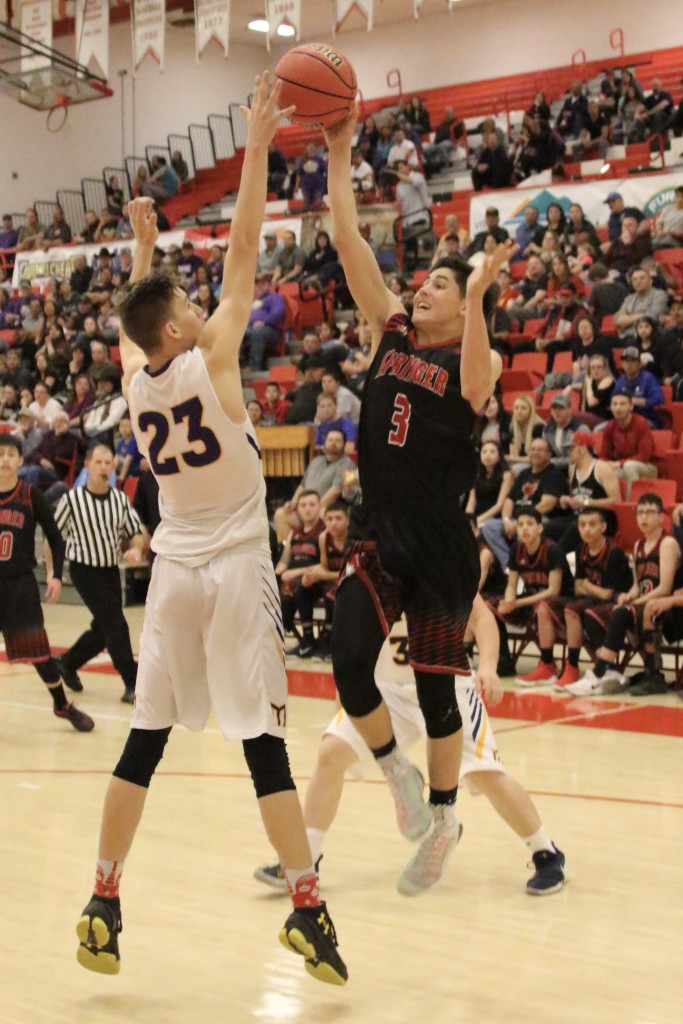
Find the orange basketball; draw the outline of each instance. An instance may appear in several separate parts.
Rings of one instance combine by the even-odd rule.
[[[352,107],[357,92],[357,81],[355,71],[347,59],[339,50],[322,43],[311,43],[298,46],[289,51],[277,64],[274,74],[283,84],[279,101],[282,108],[295,104],[297,109],[290,120],[308,128],[331,127],[341,121]]]

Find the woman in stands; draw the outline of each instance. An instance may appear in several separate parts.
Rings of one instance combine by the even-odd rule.
[[[358,145],[364,139],[368,140],[373,149],[376,149],[380,138],[380,132],[377,126],[374,116],[369,115],[365,118],[363,126],[359,134]]]
[[[480,461],[474,485],[470,493],[465,512],[475,515],[478,527],[487,520],[500,515],[503,504],[512,486],[513,476],[502,453],[501,447],[496,441],[487,441],[481,446]],[[493,397],[488,403],[496,402]]]
[[[642,142],[645,137],[645,128],[643,122],[635,117],[642,106],[642,98],[638,96],[638,91],[632,82],[624,88],[622,80],[622,95],[618,107],[618,114],[613,127],[613,137],[615,142],[624,144]]]
[[[536,121],[549,121],[551,117],[550,107],[547,102],[544,91],[538,91],[535,96],[532,104],[525,113],[525,117],[531,118]]]
[[[546,213],[546,217],[547,223],[539,228],[533,244],[533,248],[528,249],[529,252],[541,253],[545,236],[550,233],[559,238],[563,235],[566,221],[566,217],[562,208],[558,203],[550,203],[547,208]]]
[[[338,281],[340,274],[340,267],[338,254],[331,242],[329,233],[324,230],[319,230],[316,236],[314,248],[307,258],[303,270],[303,284],[318,291],[324,291],[331,280]]]
[[[419,96],[415,95],[411,98],[410,105],[410,109],[406,115],[409,121],[423,137],[429,134],[431,130],[430,117],[429,112],[424,105],[422,100]]]
[[[664,364],[666,360],[666,351],[668,347],[659,323],[655,318],[644,316],[636,323],[636,331],[640,353],[641,366],[656,376],[658,380],[662,381]]]
[[[486,443],[491,441],[497,444],[503,453],[507,453],[510,443],[511,419],[510,415],[502,406],[500,402],[500,395],[498,389],[496,393],[490,398],[483,413],[477,418],[472,434],[473,443],[479,448]]]
[[[555,253],[552,259],[550,273],[548,282],[547,305],[555,305],[557,301],[557,294],[559,290],[569,284],[574,285],[579,300],[586,294],[586,286],[580,277],[571,273],[567,257],[560,253]]]
[[[529,466],[528,455],[532,440],[542,435],[544,425],[544,421],[537,415],[532,398],[526,395],[519,395],[515,401],[513,406],[511,426],[511,437],[507,461],[512,467],[515,475]]]
[[[580,407],[581,413],[588,414],[595,418],[593,422],[589,424],[593,430],[602,429],[612,417],[610,405],[613,392],[616,383],[607,357],[601,354],[595,354],[590,359],[588,373],[584,381]],[[585,421],[589,422],[585,416]]]

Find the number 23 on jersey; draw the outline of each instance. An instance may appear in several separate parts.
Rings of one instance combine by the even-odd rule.
[[[204,410],[199,397],[194,397],[171,408],[174,423],[179,424],[187,420],[187,439],[190,444],[197,444],[201,446],[200,450],[192,448],[180,453],[180,457],[187,466],[194,468],[206,466],[218,460],[221,454],[220,443],[213,431],[201,423]],[[162,452],[169,439],[170,427],[167,417],[163,413],[156,411],[145,411],[138,416],[139,431],[146,433],[149,429],[154,429],[154,435],[149,443],[149,458],[155,476],[173,475],[182,471],[178,459],[174,456],[163,457]]]

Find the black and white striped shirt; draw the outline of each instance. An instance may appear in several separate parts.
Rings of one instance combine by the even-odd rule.
[[[118,565],[121,533],[128,537],[142,532],[141,522],[124,492],[111,488],[102,495],[92,493],[87,487],[78,487],[66,493],[59,502],[55,515],[57,525],[66,540],[66,557],[72,561],[99,568],[112,568]]]

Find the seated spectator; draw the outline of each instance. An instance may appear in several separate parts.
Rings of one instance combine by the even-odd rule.
[[[50,397],[49,391],[44,383],[37,383],[34,388],[34,401],[30,404],[29,408],[35,416],[37,425],[41,430],[51,429],[54,423],[55,417],[62,412],[62,407],[58,401],[54,398]]]
[[[17,416],[17,425],[13,432],[13,436],[17,437],[21,440],[22,448],[22,456],[24,460],[29,459],[41,442],[44,432],[38,425],[38,420],[35,412],[30,406],[22,405]]]
[[[418,259],[418,237],[430,229],[430,211],[432,202],[424,176],[420,171],[411,168],[407,162],[403,160],[396,165],[397,184],[396,189],[396,200],[399,205],[404,254],[402,263],[406,269],[414,269]]]
[[[274,350],[281,336],[286,314],[286,305],[284,299],[278,292],[271,290],[269,275],[259,274],[256,279],[254,290],[254,301],[240,351],[241,362],[248,363],[251,372],[262,370],[268,349]]]
[[[90,387],[90,382],[87,374],[80,374],[75,377],[73,387],[73,396],[64,404],[63,408],[68,417],[69,427],[72,429],[78,430],[80,426],[80,420],[94,403],[94,397]]]
[[[115,238],[121,240],[130,239],[134,237],[133,229],[128,214],[128,204],[124,202],[121,214],[116,227]]]
[[[414,142],[410,141],[402,128],[396,128],[393,134],[393,144],[389,150],[388,154],[387,163],[389,167],[395,169],[399,163],[406,163],[411,170],[419,170],[419,158],[417,148]]]
[[[536,392],[538,401],[545,391],[564,388],[566,396],[572,391],[583,393],[583,386],[587,373],[590,359],[594,355],[602,355],[609,361],[611,357],[611,347],[608,341],[596,335],[594,323],[588,314],[584,313],[578,319],[575,325],[576,333],[572,341],[572,369],[568,372],[550,372],[545,375],[543,383]]]
[[[521,395],[516,398],[513,406],[511,422],[511,435],[507,462],[512,466],[514,474],[529,467],[529,454],[533,439],[542,435],[545,423],[536,413],[533,400],[528,395]]]
[[[658,320],[651,317],[643,317],[636,323],[636,329],[641,366],[652,374],[661,382],[664,376],[664,370],[670,359],[669,351],[671,344],[665,336]]]
[[[528,319],[537,319],[545,316],[541,305],[547,294],[548,277],[543,263],[538,255],[533,254],[529,256],[524,277],[515,287],[517,295],[507,302],[506,308],[511,317],[522,322]]]
[[[28,312],[21,322],[21,328],[23,333],[37,343],[42,335],[45,323],[41,300],[37,298],[33,298],[30,303]]]
[[[554,396],[551,402],[551,413],[544,427],[542,436],[546,440],[551,452],[551,460],[554,465],[563,471],[567,470],[569,463],[569,453],[574,433],[580,427],[580,423],[573,412],[570,399],[568,395],[561,393]]]
[[[513,481],[513,476],[506,462],[499,444],[492,439],[481,443],[480,458],[474,485],[470,492],[466,508],[466,512],[475,516],[478,527],[490,519],[500,516],[504,502],[508,495]],[[492,398],[489,403],[496,401]]]
[[[275,143],[271,141],[268,146],[268,172],[267,189],[268,193],[274,193],[278,199],[285,198],[283,194],[283,186],[288,175],[286,157],[282,151],[276,147]]]
[[[259,401],[255,399],[251,399],[246,402],[246,411],[252,425],[256,427],[263,425],[263,410]]]
[[[95,242],[99,221],[98,215],[93,210],[85,210],[85,226],[83,230],[80,234],[76,234],[72,236],[72,241],[79,244],[91,244]]]
[[[545,218],[545,222],[538,227],[535,238],[534,243],[528,246],[529,253],[533,253],[540,254],[544,238],[547,233],[551,233],[557,237],[563,236],[566,222],[566,216],[562,207],[557,203],[550,203],[546,209]]]
[[[562,136],[578,137],[580,130],[588,120],[588,101],[583,92],[583,84],[579,79],[572,83],[570,91],[558,115],[555,126]]]
[[[359,422],[361,406],[360,399],[341,383],[340,372],[338,368],[334,370],[326,370],[322,376],[322,394],[333,397],[335,401],[338,415],[348,419],[356,428]],[[349,435],[349,441],[357,439]]]
[[[483,524],[481,532],[483,539],[503,569],[508,567],[510,552],[510,545],[516,534],[516,509],[523,505],[535,508],[544,518],[559,511],[559,498],[567,492],[566,476],[551,462],[551,450],[546,439],[542,437],[536,437],[531,444],[529,452],[530,467],[517,475],[503,504],[502,517],[488,520]]]
[[[315,448],[323,448],[326,436],[331,430],[342,432],[345,437],[345,446],[344,450],[346,454],[353,454],[356,448],[357,434],[357,427],[348,417],[340,414],[337,407],[337,401],[335,395],[322,393],[317,397],[317,410],[314,425],[316,426],[315,439]]]
[[[72,240],[72,232],[70,226],[66,223],[62,207],[58,204],[54,204],[52,208],[52,223],[44,230],[42,238],[43,243],[56,243],[64,245],[69,244]],[[45,249],[50,246],[44,245]]]
[[[625,217],[629,217],[634,218],[640,226],[645,220],[645,216],[639,208],[635,207],[626,207],[623,198],[619,192],[614,191],[609,193],[605,201],[609,208],[610,212],[608,220],[608,241],[615,242],[620,238],[622,231],[622,225]]]
[[[477,191],[481,191],[485,188],[497,189],[508,187],[510,183],[511,167],[505,148],[498,141],[495,129],[488,132],[483,139],[484,144],[477,156],[475,165],[472,170],[472,176],[473,188]]]
[[[613,602],[617,593],[628,591],[631,581],[631,571],[626,552],[608,536],[608,512],[604,508],[593,505],[590,501],[579,509],[577,517],[577,528],[581,539],[576,554],[576,568],[574,586],[574,597],[565,603],[564,616],[567,645],[567,655],[562,674],[555,687],[559,690],[578,681],[581,675],[578,667],[581,648],[590,641],[583,636],[592,610],[607,602]]]
[[[166,159],[159,155],[152,158],[152,174],[142,188],[142,195],[150,196],[159,201],[175,197],[178,193],[180,181],[174,169],[168,165]]]
[[[648,420],[654,428],[661,426],[661,417],[656,409],[664,404],[664,398],[660,383],[652,373],[642,367],[640,353],[636,346],[629,346],[624,349],[622,357],[623,373],[617,379],[613,395],[628,394],[632,401],[633,408]]]
[[[318,152],[315,142],[310,142],[306,145],[304,155],[299,159],[297,170],[297,180],[296,189],[301,189],[305,211],[320,209],[322,205],[322,201],[327,189],[327,166],[324,159]]]
[[[317,406],[317,398],[322,390],[321,378],[326,368],[325,361],[320,353],[314,353],[306,357],[306,366],[302,369],[303,381],[294,390],[285,396],[290,403],[290,408],[286,411],[285,420],[287,424],[312,423],[315,417]]]
[[[647,133],[642,120],[638,115],[643,112],[643,101],[635,85],[627,85],[621,96],[618,105],[616,118],[612,127],[612,138],[615,143],[631,144],[644,141]]]
[[[133,433],[130,414],[126,411],[119,421],[118,426],[119,439],[116,444],[114,466],[118,481],[120,486],[129,477],[138,477],[140,473],[141,456]]]
[[[326,289],[330,281],[340,280],[341,274],[341,268],[337,251],[333,246],[328,232],[320,229],[316,235],[314,247],[304,263],[303,280],[303,285],[321,291]]]
[[[98,222],[93,241],[98,242],[112,240],[116,238],[116,233],[118,222],[118,217],[108,208],[104,208],[100,213]]]
[[[341,364],[340,368],[346,382],[353,393],[358,394],[362,392],[365,380],[372,361],[371,351],[372,347],[372,327],[364,322],[359,329],[359,348],[353,350],[348,359]]]
[[[257,259],[257,273],[267,275],[272,278],[283,248],[278,244],[276,232],[271,229],[267,229],[263,234],[264,248],[260,250]]]
[[[561,286],[553,298],[552,303],[535,339],[520,343],[515,348],[515,352],[538,351],[548,353],[548,374],[553,372],[554,359],[557,352],[571,350],[577,332],[579,319],[585,315],[585,308],[578,302],[574,284],[570,282]]]
[[[127,409],[127,403],[121,392],[121,382],[118,370],[114,368],[104,367],[99,370],[95,380],[95,401],[90,410],[85,413],[83,420],[83,432],[86,436],[90,445],[95,444],[105,444],[114,451],[113,438],[114,431]]]
[[[70,279],[70,285],[74,292],[81,295],[86,293],[90,285],[93,275],[93,269],[88,265],[86,256],[78,254],[74,259],[74,269],[71,274]]]
[[[261,422],[263,426],[275,426],[285,424],[285,415],[291,404],[282,397],[281,386],[277,381],[269,381],[266,385],[264,395],[264,401],[261,406],[262,410],[262,417]]]
[[[580,409],[583,414],[584,421],[590,425],[595,430],[600,430],[607,421],[612,418],[611,402],[615,383],[607,356],[599,355],[593,355],[588,364],[588,372],[585,377],[581,391],[581,402]]]
[[[629,500],[632,482],[637,479],[652,479],[657,477],[657,470],[652,460],[654,453],[654,443],[650,424],[646,418],[634,412],[633,400],[628,392],[613,394],[610,405],[612,416],[604,431],[601,453],[603,459],[611,464],[620,479],[626,479],[626,500]]]
[[[18,390],[13,384],[9,383],[4,385],[0,388],[0,421],[4,423],[16,423],[17,418],[20,408],[20,399]]]
[[[466,144],[467,132],[463,120],[457,120],[453,107],[446,107],[444,111],[444,119],[436,128],[433,143],[423,146],[423,155],[427,177],[448,167],[455,160],[466,158]]]
[[[613,316],[620,309],[627,294],[626,286],[618,281],[611,280],[606,266],[601,262],[595,262],[588,271],[588,279],[593,285],[588,300],[588,309],[595,322],[597,329],[599,330],[606,316]]]
[[[416,95],[412,95],[410,102],[410,107],[406,113],[407,120],[418,130],[421,136],[429,135],[431,131],[430,115],[421,98]]]
[[[583,146],[583,152],[588,153],[592,145],[596,157],[604,159],[609,145],[610,120],[601,110],[599,101],[591,98],[588,102],[588,113],[579,135],[580,141],[582,132],[586,133],[590,146]],[[586,154],[583,159],[589,158]]]
[[[116,220],[121,216],[124,199],[123,193],[118,176],[112,175],[105,186],[107,206],[108,210]]]
[[[654,250],[683,247],[683,186],[678,186],[674,193],[674,203],[663,206],[656,219],[654,237],[652,244]]]
[[[538,231],[539,225],[539,209],[530,203],[524,208],[524,221],[518,226],[515,237],[516,244],[520,247],[518,251],[511,259],[511,262],[515,262],[522,261],[528,258],[530,254],[530,246],[533,248]]]
[[[364,139],[368,140],[373,149],[376,148],[379,138],[380,133],[373,115],[367,115],[364,120],[358,139],[359,146]]]
[[[376,179],[379,172],[382,166],[382,162],[376,150],[375,146],[371,145],[369,138],[361,136],[358,140],[358,148],[361,154],[363,161],[372,167]]]
[[[132,198],[138,198],[144,194],[143,189],[148,182],[148,167],[144,164],[140,164],[137,169],[136,174],[131,184],[131,194]]]
[[[21,351],[17,348],[13,347],[8,350],[6,354],[6,367],[3,373],[0,374],[0,385],[12,384],[19,393],[22,387],[31,387],[32,383],[32,375],[30,371],[22,366]]]
[[[359,199],[361,199],[374,196],[376,189],[375,173],[373,167],[364,158],[360,149],[353,149],[351,156],[351,176],[352,186]]]
[[[88,376],[91,384],[94,388],[96,376],[104,369],[116,371],[115,364],[109,359],[109,347],[97,332],[97,320],[93,317],[88,317],[85,321],[83,334],[76,337],[75,342],[77,346],[87,344],[90,354],[90,366],[88,372]]]
[[[319,538],[325,528],[321,518],[321,505],[319,495],[315,490],[302,490],[298,497],[296,509],[299,522],[292,529],[286,539],[280,559],[275,569],[280,585],[283,624],[285,632],[290,635],[295,632],[295,614],[299,611],[301,624],[301,638],[296,647],[285,652],[306,658],[311,657],[316,651],[313,629],[313,613],[316,600],[322,593],[322,588],[316,581],[309,581],[306,586],[303,581],[304,573],[319,562]]]
[[[642,123],[646,129],[648,134],[653,134],[664,130],[673,112],[674,106],[672,95],[667,91],[662,89],[662,80],[656,77],[651,84],[651,94],[644,98],[641,108],[636,112],[636,119]]]
[[[323,453],[314,457],[309,464],[292,498],[275,511],[274,521],[279,540],[284,540],[290,528],[296,527],[300,522],[297,512],[298,501],[304,491],[313,491],[319,495],[322,515],[328,505],[340,498],[344,484],[344,475],[347,471],[356,474],[356,468],[353,462],[344,452],[345,438],[342,432],[330,430],[325,439]]]
[[[154,211],[157,217],[157,227],[160,232],[165,232],[170,230],[170,224],[166,216],[156,200],[154,202]]]
[[[471,244],[471,240],[467,229],[461,226],[458,216],[454,214],[448,214],[445,219],[444,226],[444,232],[439,241],[434,257],[434,261],[449,253],[454,254],[463,255],[468,249]],[[454,235],[459,243],[456,254],[448,248],[448,244]]]
[[[40,442],[31,455],[24,459],[24,465],[18,469],[18,477],[36,486],[53,483],[66,478],[72,465],[72,460],[79,445],[78,437],[70,431],[67,412],[60,409],[54,416],[51,428],[45,431]]]
[[[549,120],[551,115],[550,107],[547,102],[545,93],[540,91],[535,94],[533,103],[525,112],[525,119],[529,119],[537,121],[545,120]]]
[[[329,371],[336,372],[338,368],[338,354],[334,349],[325,353],[319,327],[317,331],[308,331],[302,340],[302,353],[297,366],[305,373],[309,366],[309,362],[314,358],[315,366],[322,366],[325,372]]]
[[[650,254],[651,237],[648,229],[641,230],[636,219],[625,215],[622,221],[622,229],[620,237],[615,241],[604,244],[602,261],[608,269],[616,273],[622,281],[626,279],[628,275],[634,268],[639,266],[644,258]]]
[[[502,407],[498,395],[494,394],[488,401],[483,411],[476,419],[472,433],[472,440],[476,447],[480,448],[489,441],[497,444],[503,454],[507,453],[510,444],[511,418],[508,412]]]
[[[616,668],[617,657],[624,645],[627,632],[636,632],[638,648],[642,653],[647,676],[655,672],[653,601],[672,594],[676,572],[680,564],[681,552],[677,542],[664,531],[664,511],[661,498],[652,492],[639,497],[636,510],[638,527],[642,535],[634,546],[632,585],[628,591],[619,593],[614,604],[605,603],[592,610],[591,616],[604,631],[604,639],[597,651],[597,659],[593,668],[579,681],[566,687],[573,696],[592,696],[623,691],[627,685],[625,677]]]
[[[575,551],[581,541],[578,527],[578,515],[583,507],[601,508],[613,505],[621,500],[619,480],[614,469],[608,462],[597,458],[591,446],[593,439],[591,435],[585,433],[579,428],[574,434],[569,445],[569,494],[560,497],[560,507],[574,514],[574,518],[568,523],[558,519],[549,521],[546,530],[548,536],[558,541],[565,552]],[[612,524],[616,529],[616,520]]]
[[[177,271],[180,276],[183,286],[188,287],[192,285],[196,281],[198,268],[204,267],[204,262],[200,256],[196,253],[193,243],[187,239],[182,242],[180,256],[176,267]]]
[[[669,118],[665,126],[665,130],[672,131],[676,137],[680,137],[683,130],[683,96],[678,105]],[[680,83],[683,87],[683,78]]]
[[[306,252],[296,243],[296,236],[293,231],[288,230],[283,233],[282,240],[282,248],[278,256],[276,264],[272,274],[272,281],[274,285],[298,280],[301,277],[306,260]]]
[[[495,238],[497,245],[509,239],[509,234],[507,230],[500,225],[500,217],[498,208],[491,206],[486,209],[485,218],[486,228],[475,235],[467,251],[468,258],[477,252],[483,251],[486,238],[489,234]]]
[[[35,208],[31,207],[26,210],[25,217],[25,222],[19,229],[17,247],[19,251],[25,251],[40,247],[45,228],[39,221],[37,215]]]
[[[311,596],[324,599],[325,607],[325,621],[319,626],[320,631],[316,647],[316,655],[323,660],[330,659],[330,638],[334,605],[340,571],[344,563],[346,553],[349,522],[349,508],[342,500],[329,504],[325,511],[324,520],[325,529],[319,538],[319,562],[306,570],[301,578],[301,584],[311,590]],[[302,623],[307,615],[307,609],[299,604],[298,609]]]
[[[19,231],[13,227],[13,219],[11,214],[5,214],[2,218],[2,230],[0,230],[0,250],[7,250],[16,248],[18,243]]]
[[[217,307],[218,301],[208,283],[204,283],[197,286],[193,293],[190,293],[190,301],[194,301],[199,307],[201,311],[201,315],[204,321],[208,320]]]
[[[187,163],[183,157],[180,150],[175,150],[171,155],[171,166],[178,178],[180,182],[184,182],[188,180],[189,176],[189,168]]]
[[[583,241],[587,241],[592,250],[598,251],[599,247],[599,241],[594,226],[585,216],[582,206],[578,203],[572,203],[569,208],[567,219],[564,230],[563,247],[566,254],[570,253],[576,255],[577,247]]]
[[[537,643],[541,654],[538,666],[530,673],[516,678],[516,682],[523,686],[553,685],[557,680],[553,651],[558,626],[563,622],[563,599],[572,596],[574,582],[565,554],[559,545],[543,536],[543,518],[538,509],[522,505],[517,511],[515,542],[511,551],[507,584],[503,597],[490,599],[489,604],[496,617],[500,638],[500,650],[499,661],[506,665],[512,663],[506,623],[524,626],[534,623]],[[524,587],[519,595],[520,581]]]

